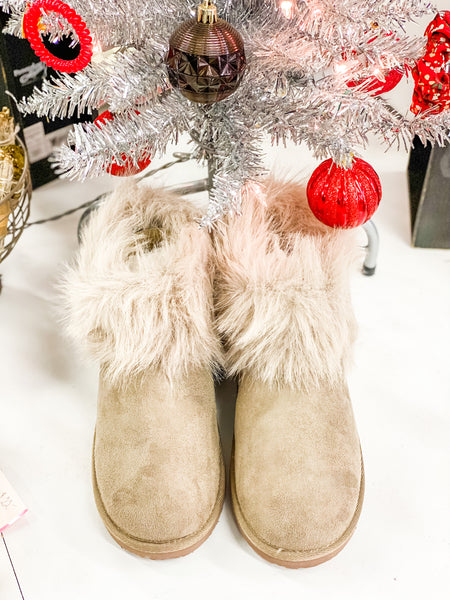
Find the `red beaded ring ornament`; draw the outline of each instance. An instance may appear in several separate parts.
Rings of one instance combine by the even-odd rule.
[[[365,160],[353,158],[353,166],[348,169],[336,165],[330,158],[319,165],[312,174],[307,187],[307,197],[310,208],[318,220],[333,228],[353,228],[363,224],[370,219],[378,207],[382,196],[382,190],[380,181],[376,172]]]
[[[50,67],[61,72],[66,72],[70,73],[79,71],[89,64],[93,53],[93,47],[91,35],[86,25],[79,15],[69,6],[60,0],[37,0],[28,6],[24,14],[23,21],[23,32],[37,56]],[[71,60],[66,60],[59,58],[52,54],[44,44],[41,36],[42,28],[40,22],[42,15],[42,10],[49,12],[55,13],[68,21],[78,37],[80,46],[80,50],[78,56]]]
[[[116,163],[110,164],[106,169],[107,172],[114,176],[131,176],[139,173],[145,169],[151,162],[151,157],[147,157],[141,160],[137,161],[137,166],[130,157],[122,153],[121,158],[124,162],[123,166]],[[104,123],[111,120],[114,120],[114,115],[109,111],[107,110],[98,115],[94,122],[99,128]],[[137,110],[135,114],[140,114]]]

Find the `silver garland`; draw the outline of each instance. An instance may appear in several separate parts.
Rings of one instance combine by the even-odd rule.
[[[73,74],[62,73],[45,80],[40,88],[35,88],[33,94],[19,102],[19,110],[25,114],[35,114],[40,117],[47,116],[52,119],[67,117],[84,113],[90,114],[104,104],[108,104],[111,112],[123,112],[140,103],[142,99],[156,98],[159,94],[169,88],[167,70],[163,61],[164,51],[157,55],[154,49],[148,52],[130,47],[121,49],[101,62],[93,62],[80,72]]]
[[[381,79],[392,68],[409,69],[423,53],[425,38],[410,38],[403,29],[407,22],[437,11],[429,2],[418,0],[293,0],[292,12],[287,17],[279,0],[217,0],[219,15],[231,22],[241,33],[246,44],[247,71],[238,90],[227,99],[209,106],[193,104],[170,86],[165,65],[169,37],[179,24],[194,15],[196,2],[185,0],[107,0],[67,0],[86,23],[95,43],[105,49],[82,72],[50,78],[29,97],[18,102],[21,111],[54,118],[91,113],[106,104],[116,117],[99,127],[93,123],[76,124],[66,144],[55,153],[54,160],[59,173],[65,177],[83,179],[100,175],[111,163],[124,164],[124,154],[135,164],[144,157],[164,154],[169,143],[176,143],[181,134],[190,134],[194,159],[208,161],[213,184],[208,209],[202,220],[203,225],[210,226],[229,210],[239,212],[241,188],[246,181],[259,178],[264,172],[261,147],[264,134],[269,134],[273,144],[306,143],[318,159],[330,158],[348,167],[358,150],[367,146],[369,133],[374,133],[388,146],[409,148],[415,136],[442,146],[450,141],[450,113],[422,116],[400,115],[381,97],[370,96],[366,82],[349,90],[345,80],[368,78],[375,74]],[[12,15],[6,31],[21,35],[21,22],[28,0],[0,0],[0,6]],[[55,40],[71,28],[50,14],[46,19],[47,29]]]

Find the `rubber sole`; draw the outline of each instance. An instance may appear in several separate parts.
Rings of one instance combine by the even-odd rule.
[[[223,507],[225,488],[225,471],[222,456],[221,458],[219,487],[215,504],[207,520],[200,530],[185,537],[163,542],[154,542],[130,536],[122,529],[116,525],[106,512],[97,483],[95,468],[94,452],[92,458],[92,473],[94,496],[98,511],[106,528],[113,539],[125,550],[142,557],[154,560],[163,560],[185,556],[194,551],[206,541],[211,534],[219,519]]]
[[[337,540],[326,547],[302,552],[286,551],[270,545],[266,542],[258,538],[250,526],[246,521],[239,504],[235,486],[234,463],[234,442],[233,445],[230,472],[230,484],[234,516],[239,529],[244,538],[256,553],[267,561],[280,566],[292,569],[307,568],[319,565],[335,557],[346,545],[351,538],[356,528],[362,508],[364,494],[365,482],[363,459],[361,454],[361,480],[358,500],[354,514],[348,527],[342,536]],[[283,554],[289,554],[289,559],[282,558]]]

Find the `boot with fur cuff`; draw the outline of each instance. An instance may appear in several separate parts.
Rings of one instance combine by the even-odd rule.
[[[265,187],[249,186],[244,193],[242,215],[229,217],[218,229],[215,239],[217,259],[216,304],[216,327],[225,344],[228,373],[239,378],[231,475],[232,498],[235,516],[241,532],[256,552],[269,561],[290,568],[314,566],[333,557],[344,547],[356,527],[363,499],[364,480],[361,451],[345,377],[345,372],[356,330],[349,294],[349,267],[358,254],[355,232],[330,229],[317,221],[307,205],[304,189],[300,185],[269,182]]]
[[[112,194],[89,220],[82,231],[82,241],[74,265],[68,269],[64,282],[69,334],[99,363],[100,371],[97,420],[93,450],[93,487],[98,510],[110,534],[125,549],[152,560],[183,556],[194,550],[209,536],[220,515],[224,494],[224,469],[216,417],[213,371],[221,355],[213,325],[212,270],[211,237],[196,223],[197,211],[189,202],[166,192],[127,184]]]

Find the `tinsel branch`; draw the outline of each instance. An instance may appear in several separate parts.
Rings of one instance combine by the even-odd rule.
[[[67,0],[68,4],[81,16],[94,36],[96,42],[100,42],[104,47],[121,46],[131,44],[138,48],[147,43],[149,39],[154,39],[159,43],[166,39],[173,23],[186,17],[192,9],[192,3],[187,0],[171,0],[170,4],[162,0],[110,0],[102,2],[91,0]],[[21,36],[21,19],[29,0],[1,0],[1,6],[4,11],[13,14],[7,26],[6,32]],[[50,26],[49,33],[56,33]]]
[[[400,115],[382,98],[371,95],[368,82],[375,77],[382,81],[393,67],[407,73],[423,53],[425,38],[411,38],[403,31],[407,22],[436,11],[426,0],[292,0],[292,14],[285,16],[279,0],[217,0],[218,13],[239,30],[245,42],[247,71],[237,91],[227,99],[207,107],[189,101],[177,90],[170,89],[165,62],[169,38],[178,25],[195,14],[195,1],[181,0],[65,0],[87,24],[96,46],[113,53],[98,63],[99,54],[83,71],[50,78],[18,105],[22,112],[57,118],[93,112],[106,104],[115,117],[99,126],[90,122],[76,125],[65,146],[57,151],[54,158],[60,173],[67,177],[83,179],[100,175],[113,163],[121,165],[130,160],[136,164],[142,158],[164,153],[169,143],[176,142],[180,133],[189,133],[193,143],[193,156],[199,160],[208,160],[213,177],[209,208],[201,224],[210,225],[230,209],[239,211],[240,191],[246,181],[257,178],[264,172],[261,147],[263,135],[268,134],[274,144],[305,143],[319,160],[330,156],[339,164],[350,166],[354,154],[368,145],[369,133],[375,133],[387,146],[410,147],[416,134],[421,140],[442,145],[449,142],[450,120],[447,113],[436,115]],[[20,36],[22,17],[29,0],[0,0],[2,8],[12,14],[6,30]],[[50,13],[41,19],[52,40],[70,32],[71,26]],[[346,82],[354,80],[362,82],[349,90]]]
[[[139,115],[134,111],[117,115],[113,121],[107,121],[100,127],[93,123],[84,123],[76,124],[68,137],[67,143],[55,151],[53,159],[57,166],[57,172],[67,178],[84,180],[87,178],[100,176],[108,166],[114,163],[121,165],[125,164],[124,156],[131,158],[134,164],[145,157],[164,153],[169,143],[177,143],[179,134],[189,129],[193,117],[189,110],[185,112],[177,111],[177,100],[174,94],[163,98],[146,107],[140,107]]]
[[[345,47],[340,43],[323,45],[312,39],[305,36],[299,36],[293,37],[291,30],[282,31],[270,36],[256,28],[252,33],[249,45],[253,52],[255,61],[259,70],[269,73],[285,71],[301,72],[305,76],[310,77],[333,64],[340,63],[347,58],[347,74],[356,73],[362,78],[365,74],[364,69],[369,69],[381,63],[387,69],[412,63],[423,52],[424,40],[415,38],[378,35],[374,40],[374,32],[366,32],[348,36]],[[352,53],[345,54],[343,47],[354,49]]]
[[[3,33],[6,34],[13,35],[17,37],[22,37],[22,19],[23,15],[22,11],[16,10],[12,7],[9,12],[10,12],[10,16],[7,23],[3,29]],[[2,9],[6,10],[2,4]]]
[[[41,89],[36,88],[31,96],[23,99],[19,104],[19,110],[25,114],[47,115],[50,119],[69,117],[75,114],[79,116],[83,113],[91,113],[107,102],[112,112],[120,112],[140,103],[148,101],[169,88],[167,72],[161,56],[155,56],[155,52],[130,48],[110,56],[98,64],[94,62],[87,66],[84,70],[73,75],[63,74],[44,80]]]
[[[27,0],[2,0],[2,10],[7,13],[18,12],[23,12],[27,4]]]
[[[410,146],[417,135],[425,146],[428,142],[443,147],[450,144],[450,116],[448,112],[444,112],[440,114],[434,114],[428,115],[426,119],[419,115],[414,116],[412,120],[408,124],[407,129],[410,133],[411,139]],[[406,146],[407,150],[409,147],[407,144]]]
[[[333,0],[307,0],[300,3],[299,10],[302,18],[303,28],[309,31],[314,31],[326,40],[332,37],[341,36],[345,40],[345,31],[348,26],[352,28],[369,27],[374,23],[386,31],[392,30],[403,29],[406,22],[437,12],[435,6],[425,0],[341,0],[337,3]]]

